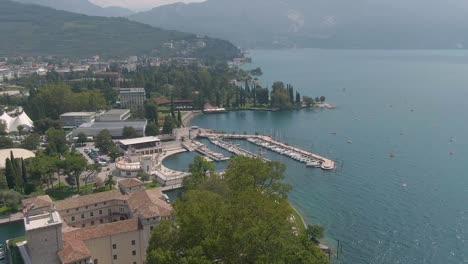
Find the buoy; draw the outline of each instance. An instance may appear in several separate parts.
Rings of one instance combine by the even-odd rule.
[[[407,183],[403,183],[402,185],[403,187],[407,187]]]

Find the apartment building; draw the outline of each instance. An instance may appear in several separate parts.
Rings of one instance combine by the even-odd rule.
[[[146,100],[146,93],[144,88],[120,88],[119,92],[120,100],[121,107],[130,109],[135,110],[143,108],[145,100]]]
[[[143,264],[146,257],[146,251],[152,230],[158,225],[161,220],[171,218],[172,206],[167,202],[160,188],[145,190],[143,183],[136,179],[130,179],[119,182],[119,190],[114,190],[72,198],[54,203],[45,196],[24,200],[23,205],[26,209],[24,220],[27,240],[26,249],[22,257],[27,261],[33,259],[33,263],[70,264],[108,263]],[[33,203],[38,202],[38,207]]]

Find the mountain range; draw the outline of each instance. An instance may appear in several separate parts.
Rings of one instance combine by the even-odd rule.
[[[229,42],[222,40],[204,37],[199,37],[193,34],[176,31],[165,30],[129,20],[125,18],[111,18],[82,15],[54,9],[37,5],[24,4],[7,0],[0,0],[0,55],[6,56],[17,55],[25,56],[30,55],[52,55],[74,57],[92,56],[98,54],[103,56],[124,57],[132,55],[153,54],[160,56],[165,55],[179,55],[181,51],[186,57],[190,56],[203,59],[216,60],[231,59],[239,55],[239,50]],[[177,48],[167,49],[165,43],[181,43]]]
[[[389,1],[383,0],[355,0],[351,1],[331,0],[210,0],[200,3],[184,4],[180,3],[158,7],[148,11],[129,15],[130,19],[155,26],[206,35],[226,39],[247,48],[276,47],[358,48],[400,49],[457,48],[468,46],[468,4],[462,0],[414,0],[410,1],[398,0]]]
[[[118,17],[122,17],[130,15],[135,12],[128,9],[120,7],[112,7],[114,6],[106,7],[101,7],[92,3],[87,0],[14,0],[21,3],[34,4],[53,8],[59,10],[67,11],[75,13],[83,14],[91,16]]]

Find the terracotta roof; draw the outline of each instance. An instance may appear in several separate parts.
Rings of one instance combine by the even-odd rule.
[[[78,261],[87,259],[91,257],[91,253],[84,242],[79,240],[70,240],[68,241],[64,241],[64,246],[63,250],[59,251],[58,255],[61,261],[61,263],[66,264],[73,263]]]
[[[132,211],[138,210],[136,211],[144,218],[154,217],[159,216],[171,216],[172,206],[167,203],[160,189],[156,187],[156,189],[145,190],[134,193],[131,195],[128,201],[130,207]]]
[[[58,211],[61,211],[69,209],[73,209],[79,207],[83,207],[83,206],[115,200],[127,200],[129,196],[121,194],[120,190],[113,190],[104,192],[81,196],[56,202],[55,204]]]
[[[105,224],[101,224],[94,226],[83,228],[73,231],[63,233],[63,240],[68,241],[79,240],[84,241],[96,238],[112,235],[118,234],[125,233],[138,230],[138,218],[135,218],[127,220],[114,222]]]
[[[137,179],[133,178],[129,179],[126,179],[118,182],[119,186],[122,186],[127,188],[131,188],[144,185],[145,184],[141,181]]]
[[[23,207],[24,206],[30,206],[28,205],[34,206],[30,209],[46,207],[51,206],[52,202],[51,198],[47,195],[40,195],[42,196],[37,196],[35,197],[22,200]]]

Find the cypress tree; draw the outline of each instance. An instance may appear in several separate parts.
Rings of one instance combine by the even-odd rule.
[[[182,124],[182,119],[181,112],[179,109],[178,114],[178,118],[179,124]]]
[[[5,174],[7,182],[8,188],[10,189],[14,189],[15,185],[15,176],[13,168],[13,165],[10,159],[8,158],[7,157],[5,164]]]
[[[21,162],[22,174],[23,182],[26,183],[27,181],[27,174],[25,162],[23,158],[21,158]]]
[[[16,179],[17,172],[16,167],[17,167],[16,165],[14,156],[13,151],[10,151],[10,160],[13,166],[12,165],[13,171],[14,174],[13,175]]]
[[[8,190],[8,185],[7,180],[5,174],[1,173],[0,176],[0,190]]]
[[[15,180],[15,184],[17,188],[21,188],[22,189],[24,187],[24,183],[22,173],[21,159],[15,159],[14,163],[12,164],[16,167]]]

